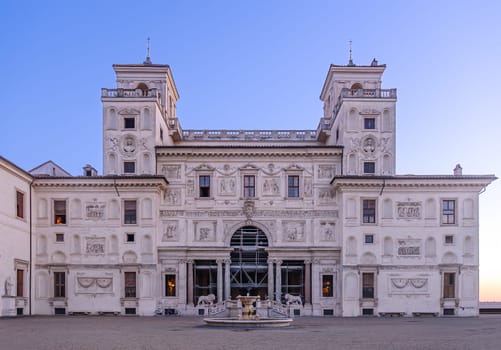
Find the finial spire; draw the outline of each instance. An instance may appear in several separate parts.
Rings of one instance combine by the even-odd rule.
[[[142,63],[147,64],[152,64],[150,54],[150,39],[148,36],[147,41],[147,51],[146,60]]]
[[[349,59],[348,66],[355,66],[354,62],[353,64],[352,55],[352,40],[349,40]]]

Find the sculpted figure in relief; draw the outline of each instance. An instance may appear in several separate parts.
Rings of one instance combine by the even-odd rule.
[[[177,231],[177,225],[175,224],[169,224],[165,227],[165,231],[162,237],[162,241],[167,241],[176,239]]]
[[[364,142],[363,148],[364,152],[369,153],[373,153],[375,150],[375,143],[374,139],[369,137]]]
[[[13,283],[11,278],[10,276],[5,279],[4,288],[5,296],[10,296],[12,295],[12,291]]]

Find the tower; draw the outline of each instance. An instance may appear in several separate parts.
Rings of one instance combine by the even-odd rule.
[[[321,94],[320,98],[324,103],[324,113],[322,124],[328,130],[326,144],[344,146],[343,159],[343,175],[395,175],[395,125],[396,89],[381,89],[381,81],[386,65],[381,65],[374,59],[369,66],[360,66],[353,64],[352,59],[347,66],[331,65],[328,72]]]
[[[117,64],[113,65],[116,76],[117,88],[111,89],[103,88],[101,98],[103,106],[103,175],[130,175],[155,174],[155,146],[172,144],[173,140],[169,132],[169,128],[176,124],[176,103],[179,97],[169,65],[152,64],[148,49],[148,54],[143,64]]]

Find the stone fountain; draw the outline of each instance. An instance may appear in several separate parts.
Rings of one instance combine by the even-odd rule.
[[[212,326],[219,326],[262,327],[280,327],[289,326],[293,320],[291,318],[283,317],[263,317],[259,315],[254,315],[254,309],[253,304],[256,302],[260,302],[260,297],[247,295],[248,296],[237,296],[237,304],[240,304],[241,311],[237,317],[220,317],[204,318],[205,323]]]

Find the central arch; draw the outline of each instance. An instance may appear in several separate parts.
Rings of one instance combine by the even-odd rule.
[[[267,296],[268,280],[268,265],[267,267],[268,254],[265,248],[268,247],[268,240],[264,232],[260,229],[254,226],[243,226],[236,231],[231,237],[230,246],[232,248],[231,255],[230,278],[231,298],[234,299],[239,295],[259,295],[263,300]]]

